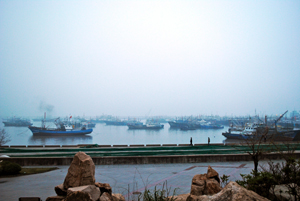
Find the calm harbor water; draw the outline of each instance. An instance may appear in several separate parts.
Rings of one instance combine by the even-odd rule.
[[[6,145],[67,145],[88,144],[111,145],[155,144],[189,144],[191,136],[193,140],[193,144],[207,143],[209,136],[211,143],[223,143],[226,138],[222,136],[222,132],[227,131],[229,127],[224,127],[224,129],[202,129],[183,131],[179,129],[171,129],[168,123],[164,124],[164,129],[158,130],[131,130],[126,126],[109,126],[104,124],[98,123],[91,134],[82,136],[57,136],[53,137],[49,136],[45,137],[33,136],[30,130],[26,127],[6,127],[2,126],[11,138],[10,142],[6,143]],[[40,126],[41,122],[33,122],[35,126]]]

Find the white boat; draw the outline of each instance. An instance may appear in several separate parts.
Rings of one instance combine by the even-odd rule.
[[[228,139],[244,139],[253,138],[253,137],[257,132],[257,128],[264,125],[256,123],[255,123],[247,123],[244,128],[245,129],[241,130],[232,129],[232,127],[229,128],[227,132],[221,134],[224,136]]]

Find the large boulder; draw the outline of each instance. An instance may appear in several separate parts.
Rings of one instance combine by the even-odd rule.
[[[277,199],[281,201],[293,201],[295,200],[293,196],[291,196],[288,192],[289,190],[287,186],[285,185],[276,185],[274,189],[274,195],[272,196],[276,196]],[[273,193],[270,189],[270,193],[272,193],[273,195]]]
[[[81,191],[75,191],[77,192],[73,192],[68,195],[65,199],[64,201],[93,201],[93,200],[90,195],[89,193]]]
[[[204,193],[204,195],[212,195],[221,191],[223,189],[220,187],[220,183],[216,180],[212,178],[205,180],[206,182]]]
[[[64,188],[63,184],[59,184],[61,185],[54,186],[56,187],[54,188],[57,195],[60,196],[66,196],[67,194],[67,190],[65,189]]]
[[[80,152],[76,153],[71,164],[69,168],[63,184],[64,189],[67,189],[71,187],[75,187],[87,185],[94,185],[95,183],[95,166],[93,161],[92,158],[83,152]]]
[[[221,189],[220,183],[219,174],[213,169],[209,166],[206,174],[198,174],[193,177],[192,182],[190,194],[195,196],[206,195],[212,195],[219,192],[222,188]]]
[[[125,201],[125,197],[121,194],[112,194],[113,201]]]
[[[81,192],[84,194],[87,193],[90,195],[90,199],[93,201],[97,201],[98,200],[100,196],[100,192],[99,188],[98,188],[94,185],[85,185],[87,186],[82,186],[71,188],[68,189],[67,193],[67,197],[69,197],[72,195],[70,194]],[[87,197],[86,195],[85,197]]]
[[[204,193],[206,182],[206,178],[207,180],[206,174],[198,174],[194,176],[192,180],[191,190],[190,194],[200,196],[198,195],[203,195]]]
[[[208,195],[203,195],[199,196],[193,195],[188,196],[187,200],[185,201],[221,201],[219,200],[226,201],[268,201],[268,199],[263,197],[252,191],[246,189],[242,187],[235,182],[230,182],[218,193],[210,196]]]
[[[186,201],[187,199],[190,195],[191,194],[182,194],[178,195],[168,196],[166,200],[173,200],[176,201],[174,200],[179,201]]]
[[[218,181],[219,184],[220,182],[220,180],[218,172],[216,171],[212,168],[210,167],[212,166],[208,166],[207,174],[207,178],[213,178]]]
[[[109,194],[108,192],[104,192],[100,197],[99,201],[125,201],[125,197],[121,194]]]
[[[100,190],[101,195],[100,196],[105,192],[110,193],[108,194],[112,195],[112,190],[111,186],[107,183],[101,183],[97,182],[96,181],[95,186],[99,188]]]
[[[111,186],[107,183],[103,183],[95,182],[95,166],[90,156],[89,156],[83,152],[78,152],[74,157],[72,162],[69,168],[63,184],[58,185],[54,187],[57,196],[52,196],[47,198],[47,201],[108,201],[125,201],[124,195],[120,194],[112,194],[112,190]]]
[[[93,201],[95,201],[99,199],[100,195],[100,189],[95,186],[96,185],[85,185],[87,186],[82,186],[71,188],[68,189],[67,194],[68,195],[72,194],[71,193],[80,191],[83,192],[87,192],[91,197]]]
[[[104,192],[100,197],[100,201],[113,201],[113,199],[112,195],[107,192]]]

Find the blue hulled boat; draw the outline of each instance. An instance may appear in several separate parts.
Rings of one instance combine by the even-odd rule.
[[[33,135],[38,136],[66,136],[83,135],[92,133],[93,129],[83,129],[85,128],[79,129],[65,129],[45,128],[39,127],[29,126],[29,129],[32,131]]]
[[[57,118],[54,122],[57,128],[49,128],[45,126],[45,122],[43,121],[42,122],[42,126],[40,127],[30,126],[28,127],[35,136],[66,136],[83,135],[92,133],[93,129],[86,129],[86,126],[75,127],[73,124],[71,128],[66,128],[66,125]],[[44,121],[46,118],[46,114],[45,114]]]

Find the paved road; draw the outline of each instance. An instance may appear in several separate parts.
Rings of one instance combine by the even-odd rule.
[[[209,165],[218,172],[221,177],[224,174],[230,176],[229,181],[235,181],[241,179],[240,174],[249,174],[253,168],[253,162],[249,161],[241,161],[239,162],[220,162],[198,163],[168,164],[156,164],[134,165],[97,165],[95,176],[96,182],[105,183],[109,183],[113,190],[113,193],[121,193],[127,198],[132,198],[136,195],[131,194],[136,191],[143,192],[145,188],[152,189],[156,186],[156,188],[161,189],[165,185],[172,190],[177,189],[176,194],[184,194],[190,192],[191,182],[194,175],[206,173]],[[40,174],[7,178],[0,178],[0,200],[4,200],[17,201],[19,197],[39,197],[45,201],[47,197],[55,195],[54,187],[62,183],[67,173],[69,166],[54,166],[60,168],[50,172]],[[268,161],[260,161],[259,165],[265,165]]]

